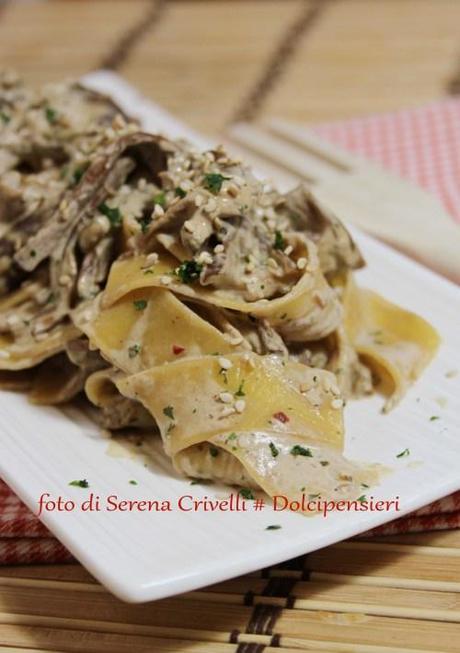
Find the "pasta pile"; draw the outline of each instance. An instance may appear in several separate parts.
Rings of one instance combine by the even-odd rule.
[[[138,428],[159,435],[176,469],[190,477],[212,479],[296,498],[302,495],[355,499],[372,479],[371,470],[344,458],[343,408],[348,399],[372,393],[378,385],[387,395],[385,411],[393,407],[435,354],[439,341],[435,330],[421,318],[356,285],[353,272],[365,264],[360,252],[340,220],[326,211],[302,186],[282,195],[219,147],[199,153],[187,143],[143,132],[111,100],[74,84],[58,84],[32,92],[11,75],[2,75],[0,93],[0,380],[2,388],[27,391],[32,403],[59,404],[83,395],[94,407],[99,424],[111,430]]]

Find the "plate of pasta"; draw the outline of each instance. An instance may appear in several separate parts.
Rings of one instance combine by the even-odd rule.
[[[392,519],[460,488],[460,446],[455,405],[460,392],[455,366],[458,355],[458,288],[342,222],[302,186],[281,191],[221,146],[212,146],[142,98],[117,76],[101,71],[78,83],[62,83],[31,90],[10,74],[1,77],[0,190],[0,473],[16,492],[85,566],[115,594],[127,601],[145,601],[196,588],[328,545]]]

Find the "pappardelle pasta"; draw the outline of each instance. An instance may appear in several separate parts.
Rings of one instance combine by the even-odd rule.
[[[385,412],[394,406],[432,358],[440,342],[437,333],[425,320],[356,285],[354,271],[365,265],[362,255],[343,224],[320,205],[303,186],[283,194],[253,175],[249,168],[219,147],[200,153],[187,143],[144,132],[109,99],[75,84],[52,85],[33,92],[9,74],[0,79],[0,386],[27,392],[35,404],[60,404],[84,395],[102,426],[113,431],[136,428],[161,439],[176,469],[189,477],[215,480],[295,498],[303,494],[333,498],[356,498],[373,479],[372,469],[344,458],[343,411],[346,401],[372,393],[378,386],[386,395]]]

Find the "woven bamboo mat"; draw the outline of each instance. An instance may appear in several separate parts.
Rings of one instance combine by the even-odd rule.
[[[255,118],[277,116],[307,122],[333,120],[380,111],[386,111],[438,98],[460,90],[460,0],[175,0],[40,0],[25,2],[2,0],[0,4],[0,64],[16,68],[30,83],[36,84],[69,76],[76,76],[105,64],[113,65],[145,94],[151,97],[196,129],[215,135],[234,117],[248,112]]]
[[[55,651],[97,653],[181,651],[187,653],[294,653],[300,651],[331,653],[458,653],[460,649],[460,531],[452,531],[341,543],[275,567],[169,599],[142,605],[124,604],[110,595],[79,565],[16,567],[0,568],[0,650]]]

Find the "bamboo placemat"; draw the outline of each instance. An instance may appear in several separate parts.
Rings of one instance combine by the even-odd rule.
[[[198,130],[215,136],[233,117],[244,115],[253,118],[279,116],[304,122],[319,122],[390,110],[443,97],[460,91],[460,2],[455,0],[216,0],[38,0],[31,2],[0,0],[0,63],[17,69],[29,83],[37,84],[70,76],[76,77],[103,64],[114,66],[145,94]]]
[[[449,531],[341,543],[268,569],[172,598],[141,605],[125,604],[110,595],[80,565],[5,567],[0,569],[0,650],[106,653],[171,651],[189,653],[293,653],[301,651],[329,653],[457,653],[460,649],[460,531]]]

